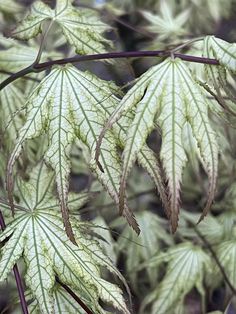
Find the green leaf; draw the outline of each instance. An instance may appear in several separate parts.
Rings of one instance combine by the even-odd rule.
[[[130,228],[126,227],[120,236],[118,240],[118,249],[120,253],[123,252],[125,256],[126,273],[131,279],[134,288],[136,287],[138,282],[137,279],[138,274],[137,270],[142,263],[147,262],[161,249],[161,244],[162,242],[166,243],[170,245],[172,242],[170,235],[166,232],[165,228],[162,226],[163,222],[158,216],[152,213],[147,211],[143,211],[136,215],[141,231],[140,235],[138,236],[132,232]],[[150,282],[154,285],[156,284],[157,276],[157,268],[154,270],[147,267],[147,275]]]
[[[214,55],[212,56],[219,60],[220,64],[224,66],[229,70],[236,72],[236,43],[229,43],[221,39],[217,38],[214,36],[207,36],[205,39],[205,54],[210,55]]]
[[[1,111],[0,122],[0,127],[6,139],[5,143],[6,147],[11,147],[12,143],[17,136],[19,128],[23,125],[23,116],[19,114],[19,110],[23,105],[25,101],[25,97],[21,90],[17,86],[10,84],[3,89],[0,94],[0,107]]]
[[[54,302],[54,313],[61,314],[72,314],[76,313],[81,314],[86,314],[86,313],[78,304],[60,285],[56,284],[54,288],[53,294]],[[29,309],[31,314],[39,314],[41,313],[37,301],[34,301],[29,305],[28,309]]]
[[[78,305],[74,299],[63,289],[59,286],[57,284],[57,288],[54,290],[55,302],[55,313],[60,314],[72,314],[76,313],[81,314],[86,314],[86,313],[82,308],[78,308]]]
[[[96,242],[85,238],[83,230],[83,223],[73,218],[73,223],[74,233],[76,237],[77,246],[72,243],[65,233],[59,212],[49,205],[54,204],[55,200],[51,193],[53,188],[52,183],[53,174],[49,172],[42,163],[32,172],[31,180],[26,182],[18,180],[18,185],[17,185],[21,208],[26,208],[18,213],[15,218],[0,235],[0,242],[10,237],[1,249],[0,272],[0,281],[4,281],[18,259],[22,256],[26,264],[26,283],[37,302],[40,309],[40,313],[54,313],[55,295],[55,277],[57,276],[61,282],[67,285],[78,293],[79,297],[83,300],[92,311],[103,314],[104,311],[99,303],[99,299],[110,304],[123,313],[129,313],[126,306],[119,288],[101,278],[100,269],[100,265],[106,267],[112,272],[117,274],[122,278],[118,271],[109,260],[102,252]],[[47,205],[50,209],[44,209]]]
[[[16,38],[21,39],[30,39],[42,32],[42,23],[48,20],[50,20],[58,24],[67,40],[69,44],[70,44],[76,48],[76,53],[81,54],[99,53],[104,52],[104,44],[108,45],[111,43],[102,36],[103,32],[109,29],[108,25],[104,24],[98,17],[95,11],[89,9],[81,8],[79,9],[71,5],[72,0],[58,0],[54,10],[42,2],[37,0],[32,6],[30,12],[15,30],[12,35]]]
[[[216,251],[217,256],[228,278],[233,286],[236,287],[236,271],[235,267],[236,255],[236,242],[233,238],[233,240],[224,241],[220,244],[218,246],[215,251]],[[221,276],[219,268],[216,264],[213,270],[215,275],[217,276]]]
[[[22,149],[22,144],[28,139],[35,138],[46,131],[49,139],[49,146],[44,157],[47,163],[55,170],[58,194],[61,204],[62,212],[66,217],[67,209],[68,181],[70,170],[70,163],[69,156],[72,144],[76,138],[84,142],[90,150],[91,159],[90,164],[92,169],[97,173],[98,177],[115,201],[118,203],[118,190],[121,167],[119,157],[116,151],[116,142],[114,137],[111,132],[108,133],[102,146],[101,153],[101,161],[105,172],[101,173],[94,160],[96,143],[103,126],[105,122],[105,118],[99,108],[100,103],[109,106],[111,94],[108,83],[100,79],[89,73],[79,71],[74,66],[69,65],[65,67],[56,67],[38,86],[34,91],[28,100],[26,106],[26,122],[19,132],[19,136],[14,149],[11,155],[8,166],[9,173],[8,186],[8,190],[11,191],[11,176],[13,165],[20,154]],[[138,233],[138,226],[127,205],[124,214],[130,224]],[[65,223],[67,224],[68,216]]]
[[[135,116],[127,132],[126,143],[123,154],[123,165],[120,188],[120,205],[121,211],[125,200],[125,190],[128,175],[141,150],[144,146],[148,135],[155,127],[157,123],[162,131],[162,136],[161,157],[162,161],[168,181],[170,204],[167,213],[171,221],[173,231],[175,231],[177,226],[179,210],[180,192],[180,187],[182,176],[182,172],[187,160],[187,158],[182,139],[183,128],[187,120],[192,128],[193,135],[197,142],[199,149],[204,169],[206,169],[209,179],[209,194],[206,206],[203,212],[202,217],[206,214],[213,200],[216,186],[218,159],[218,151],[215,134],[210,125],[208,114],[208,102],[202,90],[194,80],[189,70],[181,60],[177,59],[168,59],[160,64],[151,68],[139,78],[133,88],[130,89],[121,102],[113,112],[107,122],[100,137],[119,120],[121,116],[126,114],[135,108]]]
[[[110,258],[113,262],[115,264],[116,264],[117,258],[115,251],[115,242],[113,238],[109,229],[109,227],[106,222],[102,216],[97,216],[93,221],[94,226],[94,230],[100,237],[101,235],[101,239],[98,239],[99,242],[104,251]]]
[[[8,0],[7,2],[4,0],[0,0],[0,12],[2,12],[8,14],[15,14],[22,10],[22,9],[21,5],[16,2],[17,1],[12,0]]]
[[[201,248],[190,243],[186,242],[168,250],[167,252],[161,255],[161,260],[165,260],[168,264],[165,276],[161,282],[153,292],[144,299],[142,308],[146,307],[152,301],[152,307],[151,314],[159,313],[162,314],[171,312],[178,304],[183,302],[186,295],[195,287],[197,288],[199,292],[203,295],[203,285],[204,273],[210,270],[211,266],[211,261],[209,257]],[[152,263],[152,258],[150,261],[153,267],[155,267],[154,257]],[[161,262],[156,259],[156,262]]]
[[[35,60],[37,56],[39,48],[34,42],[30,42],[29,45],[24,44],[17,41],[13,39],[0,36],[0,44],[4,47],[0,51],[0,69],[5,71],[16,72],[25,68],[31,65]],[[63,57],[61,53],[53,51],[54,52],[43,52],[42,57],[42,61],[50,58],[58,58]],[[38,73],[36,74],[34,73],[30,75],[32,77],[42,75],[42,73]],[[24,82],[24,88],[25,86],[25,80]]]
[[[143,16],[146,18],[151,25],[146,27],[148,31],[159,34],[158,40],[164,40],[174,38],[186,34],[186,28],[183,27],[189,19],[190,13],[189,9],[184,10],[180,13],[174,17],[174,12],[171,11],[173,10],[167,1],[160,1],[160,15],[156,15],[148,11],[142,11]]]

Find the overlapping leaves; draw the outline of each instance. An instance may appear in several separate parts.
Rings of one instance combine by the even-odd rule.
[[[83,8],[78,9],[71,5],[72,0],[58,0],[55,9],[52,9],[47,5],[40,1],[37,1],[32,5],[30,13],[28,15],[15,30],[13,33],[13,37],[20,39],[29,39],[38,35],[42,30],[42,23],[48,20],[50,20],[59,25],[69,44],[76,48],[76,53],[84,54],[95,53],[100,53],[104,51],[104,45],[108,45],[111,43],[103,37],[102,33],[109,29],[108,25],[104,24],[98,17],[95,11]]]
[[[114,267],[108,258],[102,252],[99,246],[91,239],[86,239],[83,230],[83,224],[77,220],[72,219],[75,237],[77,242],[77,246],[72,243],[66,235],[64,231],[62,220],[58,211],[58,202],[53,196],[52,192],[53,182],[53,176],[42,163],[32,172],[30,181],[26,182],[18,180],[17,188],[16,192],[20,198],[19,209],[15,218],[0,236],[0,241],[6,240],[6,242],[1,250],[0,271],[0,280],[3,281],[19,258],[23,256],[26,266],[26,282],[36,300],[41,313],[54,313],[57,307],[63,307],[64,305],[60,299],[65,298],[59,290],[54,290],[57,276],[61,282],[67,285],[73,290],[78,291],[79,296],[90,309],[96,313],[106,313],[99,303],[99,299],[111,304],[123,313],[130,313],[127,309],[120,290],[118,287],[102,279],[100,275],[100,265],[119,275],[118,271]],[[78,207],[83,205],[87,200],[87,194],[81,194],[76,196],[72,194],[69,200],[70,207]]]
[[[177,227],[179,210],[180,192],[180,187],[183,169],[187,160],[187,156],[182,141],[182,136],[184,125],[188,122],[192,129],[193,135],[198,144],[203,166],[207,173],[209,178],[209,190],[207,203],[202,216],[206,214],[213,200],[216,186],[218,155],[218,151],[215,134],[211,127],[208,116],[208,101],[200,88],[194,80],[189,70],[181,60],[177,59],[167,59],[166,61],[152,68],[140,77],[135,86],[129,90],[119,105],[111,115],[106,124],[100,137],[101,139],[106,130],[110,128],[123,115],[135,108],[136,110],[134,119],[128,130],[123,156],[123,166],[120,187],[120,207],[122,212],[125,200],[125,193],[127,178],[140,150],[144,147],[147,137],[158,123],[162,131],[162,138],[161,157],[162,161],[168,181],[169,195],[169,206],[167,213],[171,221],[173,232]]]

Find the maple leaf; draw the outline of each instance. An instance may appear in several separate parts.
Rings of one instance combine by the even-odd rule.
[[[195,286],[202,296],[204,296],[203,283],[205,272],[211,268],[211,259],[201,248],[192,244],[193,243],[186,242],[170,249],[164,253],[158,254],[149,260],[144,266],[153,268],[164,262],[168,264],[165,276],[161,282],[144,300],[142,306],[143,310],[148,304],[153,303],[152,306],[151,314],[160,313],[160,314],[168,313],[185,300],[184,298]]]
[[[127,132],[126,143],[123,153],[123,166],[120,184],[120,209],[123,210],[125,199],[125,193],[127,178],[139,152],[144,147],[147,137],[154,128],[156,124],[160,126],[162,133],[161,157],[162,161],[168,181],[169,195],[169,203],[168,216],[171,221],[173,232],[177,227],[178,217],[179,213],[180,187],[182,176],[182,172],[187,161],[187,157],[182,140],[182,134],[185,123],[189,122],[195,139],[198,145],[204,169],[206,169],[209,179],[209,190],[207,203],[203,211],[201,220],[207,212],[213,200],[216,187],[217,170],[218,160],[218,151],[215,132],[212,130],[208,116],[208,103],[207,99],[204,95],[204,90],[200,88],[193,78],[190,71],[180,59],[169,59],[162,63],[151,68],[139,78],[133,88],[131,88],[111,115],[103,129],[98,142],[98,148],[106,131],[110,128],[123,116],[135,108],[135,116]]]
[[[25,101],[25,97],[21,90],[20,90],[16,85],[12,84],[7,86],[1,91],[0,96],[0,106],[1,110],[0,123],[0,128],[3,133],[4,137],[7,139],[4,143],[7,149],[11,147],[12,143],[17,136],[18,130],[22,126],[23,122],[22,116],[19,114],[18,110],[23,107]]]
[[[154,14],[148,11],[142,11],[143,16],[149,21],[151,25],[147,26],[146,29],[151,32],[159,34],[158,40],[164,40],[183,35],[184,35],[188,32],[183,27],[189,19],[190,13],[189,9],[184,10],[175,17],[170,6],[167,1],[160,1],[160,15]]]
[[[109,29],[109,26],[102,22],[95,11],[84,8],[77,8],[71,5],[72,0],[57,0],[55,9],[52,9],[47,5],[40,1],[36,1],[32,6],[29,14],[22,21],[12,34],[15,38],[27,40],[36,36],[42,32],[42,23],[48,20],[50,20],[58,24],[69,44],[75,47],[76,53],[81,54],[99,53],[104,52],[104,45],[110,45],[110,41],[105,39],[101,34]]]
[[[64,284],[68,285],[71,289],[76,291],[87,306],[96,313],[104,314],[105,312],[99,303],[99,299],[112,305],[123,313],[129,313],[122,296],[121,291],[118,287],[102,279],[100,273],[100,266],[106,267],[110,271],[123,278],[106,255],[105,256],[95,240],[89,239],[83,231],[83,223],[72,217],[72,222],[77,246],[71,242],[64,231],[62,220],[58,210],[59,206],[58,202],[52,193],[53,191],[54,174],[48,170],[44,164],[40,163],[31,173],[30,180],[26,182],[18,178],[16,192],[20,200],[17,212],[15,218],[0,235],[0,241],[6,241],[1,249],[0,272],[0,281],[6,280],[7,276],[18,259],[22,256],[26,264],[26,273],[25,277],[26,283],[37,302],[37,307],[39,307],[41,313],[54,313],[58,305],[58,297],[57,293],[62,293],[54,289],[56,284],[56,277]],[[74,194],[69,197],[69,207],[77,207],[81,206],[87,201],[88,197],[84,192],[75,196]]]
[[[221,65],[222,65],[233,72],[235,72],[236,70],[236,43],[229,43],[221,39],[217,38],[214,36],[206,36],[204,40],[204,44],[205,46],[204,51],[204,55],[215,58],[219,61]]]
[[[64,67],[56,67],[52,71],[36,88],[26,103],[26,122],[20,130],[15,146],[8,163],[8,178],[7,183],[9,194],[11,200],[12,183],[12,170],[15,162],[22,150],[22,144],[28,139],[34,138],[48,131],[49,146],[43,158],[52,166],[56,173],[56,179],[58,192],[65,224],[67,230],[71,235],[71,229],[69,223],[67,206],[68,184],[68,179],[70,171],[70,163],[69,156],[73,141],[78,138],[86,144],[90,151],[91,155],[90,167],[98,174],[99,179],[117,203],[119,202],[118,191],[121,165],[118,154],[116,150],[116,141],[111,132],[107,134],[101,150],[101,156],[102,162],[105,172],[101,173],[96,165],[94,157],[97,140],[105,122],[105,117],[99,109],[100,102],[105,106],[109,106],[112,90],[110,84],[87,72],[82,72],[70,65]],[[131,212],[126,205],[124,215],[136,231],[139,232],[137,224]]]

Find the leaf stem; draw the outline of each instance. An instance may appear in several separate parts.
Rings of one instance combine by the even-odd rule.
[[[170,51],[172,51],[174,53],[186,47],[187,46],[192,44],[196,42],[204,40],[204,37],[196,37],[198,38],[194,38],[190,40],[189,40],[184,43],[180,45],[179,45]]]
[[[218,258],[218,257],[211,245],[208,241],[198,229],[192,222],[188,220],[188,221],[193,228],[196,233],[205,245],[207,249],[208,249],[216,263],[226,283],[232,292],[234,296],[235,294],[236,296],[236,290],[235,288],[228,277],[228,276],[225,271],[225,270],[220,261]]]
[[[18,292],[22,309],[23,313],[24,314],[29,314],[27,304],[24,293],[24,290],[22,281],[18,268],[17,264],[15,264],[13,268],[13,270],[17,287]],[[5,222],[1,210],[0,211],[0,224],[2,231],[6,228]]]
[[[87,314],[94,314],[80,298],[66,285],[61,282],[60,282],[58,278],[56,278],[56,281],[68,292],[71,296],[81,307]]]
[[[51,20],[45,32],[42,36],[42,38],[39,49],[37,56],[34,62],[34,64],[38,64],[40,61],[43,51],[48,35],[54,22],[55,21]]]
[[[178,53],[174,53],[170,50],[160,50],[156,51],[139,51],[117,52],[111,52],[99,54],[87,55],[77,55],[73,57],[49,61],[41,63],[34,63],[28,67],[18,72],[13,74],[5,80],[0,84],[0,91],[9,84],[22,77],[28,74],[33,73],[41,72],[45,70],[50,68],[55,65],[65,65],[70,63],[72,64],[87,61],[111,59],[128,58],[154,57],[169,57],[172,53],[175,58],[179,58],[183,60],[183,61],[199,63],[213,65],[218,65],[220,64],[218,60],[214,59],[189,55],[182,54]]]

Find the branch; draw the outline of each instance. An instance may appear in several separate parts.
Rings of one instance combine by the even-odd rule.
[[[18,268],[17,264],[15,264],[13,268],[13,270],[15,278],[16,283],[21,305],[23,313],[24,314],[29,314],[26,300],[25,298],[23,285],[22,281]],[[1,211],[0,212],[0,224],[2,231],[3,231],[6,227],[5,223],[4,218]]]
[[[9,84],[22,77],[28,74],[33,73],[41,72],[47,69],[49,69],[55,65],[65,65],[69,63],[73,64],[85,61],[100,60],[110,59],[129,58],[154,57],[167,57],[172,55],[176,58],[180,58],[184,61],[199,63],[213,65],[219,65],[219,61],[215,59],[194,56],[177,53],[173,53],[172,51],[161,50],[157,51],[139,51],[117,52],[111,52],[99,54],[87,55],[80,55],[68,58],[61,59],[49,61],[41,63],[34,63],[28,67],[12,75],[0,84],[0,91]]]

